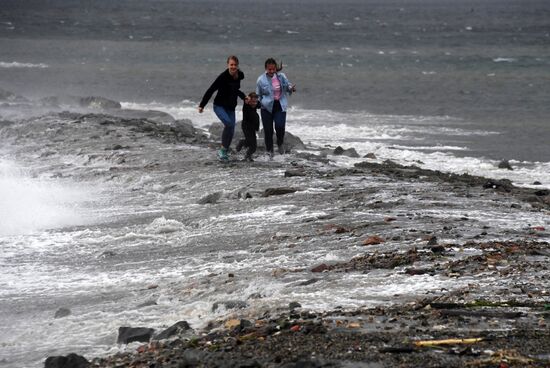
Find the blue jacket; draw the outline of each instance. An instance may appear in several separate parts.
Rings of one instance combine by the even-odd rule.
[[[256,85],[256,93],[258,94],[262,109],[265,109],[272,113],[273,108],[274,98],[272,84],[271,79],[264,73],[258,77]],[[279,101],[283,112],[287,110],[288,104],[287,93],[288,95],[292,94],[291,86],[289,81],[284,73],[275,73],[280,83],[282,91]]]

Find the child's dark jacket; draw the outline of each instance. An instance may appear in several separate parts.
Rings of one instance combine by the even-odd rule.
[[[246,103],[243,106],[243,112],[242,129],[246,129],[250,130],[259,131],[260,122],[259,121],[259,116],[256,110],[260,107],[259,102],[255,108]]]

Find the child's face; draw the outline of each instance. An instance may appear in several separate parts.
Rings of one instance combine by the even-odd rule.
[[[258,101],[258,98],[256,97],[249,97],[248,102],[248,104],[252,106],[256,106]]]

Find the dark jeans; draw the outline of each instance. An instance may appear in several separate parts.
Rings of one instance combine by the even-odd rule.
[[[245,138],[240,140],[238,144],[239,149],[243,147],[247,147],[246,157],[250,157],[255,152],[257,148],[257,144],[256,133],[254,129],[255,128],[250,128],[243,126],[242,130],[245,137]]]
[[[261,115],[262,123],[264,131],[264,137],[266,149],[269,153],[273,151],[273,128],[275,125],[276,138],[278,147],[284,143],[285,128],[286,118],[286,112],[282,111],[279,101],[275,101],[273,107],[272,113],[262,108],[261,111]]]

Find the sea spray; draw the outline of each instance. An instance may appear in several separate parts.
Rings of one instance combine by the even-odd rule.
[[[0,203],[0,236],[25,234],[50,229],[83,224],[88,221],[87,216],[78,209],[78,205],[90,199],[89,193],[73,184],[63,183],[52,180],[33,178],[14,163],[6,160],[0,159]]]

